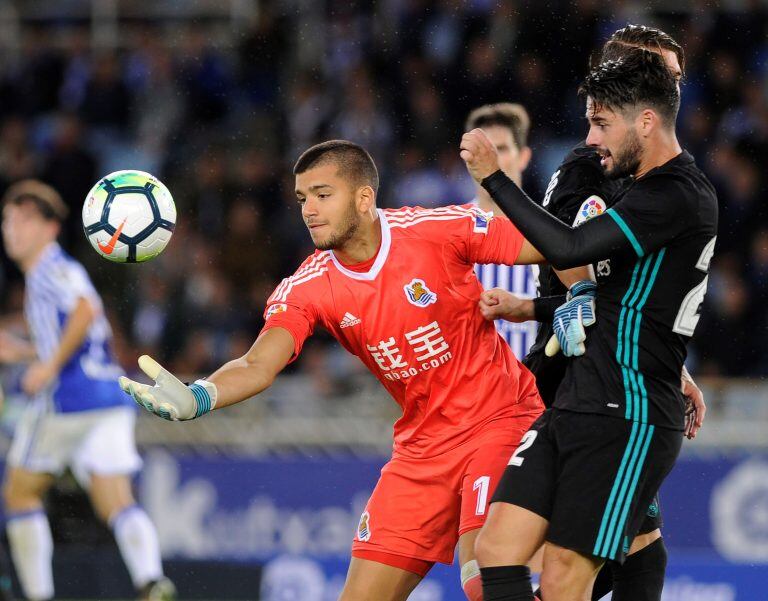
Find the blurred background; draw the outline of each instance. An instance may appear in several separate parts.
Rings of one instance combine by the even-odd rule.
[[[523,179],[526,190],[538,199],[562,156],[587,133],[582,106],[575,94],[591,55],[614,30],[633,22],[661,27],[683,45],[687,61],[677,133],[717,188],[720,202],[720,232],[703,315],[691,347],[688,367],[705,390],[709,407],[705,429],[685,450],[661,497],[670,562],[665,601],[764,599],[768,572],[768,213],[766,202],[768,151],[768,2],[762,0],[707,2],[420,0],[341,1],[325,0],[0,0],[0,192],[19,178],[38,177],[58,188],[73,210],[61,241],[89,270],[108,308],[122,365],[134,372],[138,355],[148,353],[190,380],[245,352],[261,329],[264,302],[277,283],[313,250],[295,202],[291,166],[304,148],[327,138],[347,138],[367,147],[382,175],[380,206],[433,206],[470,201],[474,189],[456,150],[467,112],[484,103],[506,101],[522,102],[531,114],[533,160]],[[142,415],[136,431],[147,461],[136,487],[160,530],[166,560],[184,598],[330,601],[339,592],[358,515],[389,452],[396,406],[358,361],[319,332],[297,362],[260,398],[190,424],[176,425]],[[152,263],[135,266],[111,265],[97,256],[83,237],[79,210],[88,190],[103,174],[126,167],[151,171],[169,185],[178,206],[179,223],[169,249]],[[128,580],[107,531],[99,526],[73,483],[65,477],[50,502],[57,543],[57,586],[62,596],[107,599],[130,594]],[[23,279],[0,251],[0,326],[22,331]],[[457,568],[437,567],[412,597],[423,601],[462,600]],[[4,412],[5,447],[23,399],[18,393],[19,365],[0,371],[8,398]]]

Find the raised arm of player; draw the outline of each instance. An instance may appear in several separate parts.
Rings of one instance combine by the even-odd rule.
[[[209,378],[186,385],[146,354],[139,358],[139,365],[143,372],[155,381],[155,386],[142,384],[121,376],[119,383],[122,389],[147,410],[167,420],[174,421],[194,419],[212,410],[240,402],[260,393],[271,385],[277,375],[289,362],[294,354],[295,342],[291,333],[282,327],[275,327],[263,331],[246,355],[227,363],[214,372]]]
[[[576,228],[572,228],[560,221],[534,202],[499,169],[495,149],[482,130],[477,129],[463,135],[461,146],[461,156],[465,161],[472,176],[486,188],[502,211],[509,217],[525,236],[528,242],[539,251],[552,265],[561,270],[586,265],[605,258],[629,246],[630,242],[614,220],[604,215],[592,219]]]

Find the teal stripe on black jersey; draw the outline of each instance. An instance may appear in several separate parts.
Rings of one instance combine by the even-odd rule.
[[[612,208],[610,208],[605,212],[612,217],[630,242],[638,257],[642,257],[644,254],[642,247],[636,237],[622,217]]]
[[[625,418],[646,423],[648,414],[648,396],[643,375],[639,370],[639,341],[642,318],[642,311],[657,279],[660,267],[667,249],[663,249],[638,260],[634,268],[629,288],[622,299],[617,334],[616,360],[621,367],[625,393]]]
[[[626,448],[603,515],[599,532],[593,551],[594,555],[611,559],[616,558],[624,527],[647,453],[655,427],[634,421],[630,437]]]
[[[632,368],[637,371],[641,397],[641,410],[640,421],[646,424],[648,417],[648,396],[644,381],[644,376],[639,370],[639,339],[642,316],[642,310],[644,307],[657,278],[661,264],[664,258],[666,252],[666,248],[662,248],[657,255],[648,285],[637,307],[637,315],[635,329],[633,336],[633,349]]]
[[[636,284],[641,264],[639,260],[635,266],[632,275],[630,285],[621,301],[621,308],[617,333],[617,340],[616,359],[621,368],[625,394],[625,408],[626,406],[625,418],[629,419],[629,411],[632,404],[632,393],[629,372],[622,363],[622,335],[621,335],[626,317],[626,310],[627,302]]]
[[[626,399],[625,418],[636,421],[637,417],[636,411],[640,394],[636,371],[632,370],[631,365],[632,335],[634,316],[634,305],[637,301],[641,290],[645,288],[649,267],[654,257],[650,256],[644,259],[638,260],[634,269],[630,285],[621,302],[621,309],[617,334],[617,342],[616,359],[622,369]]]

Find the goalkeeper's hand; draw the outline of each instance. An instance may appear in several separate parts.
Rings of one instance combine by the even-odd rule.
[[[553,322],[554,334],[545,349],[546,356],[554,356],[560,349],[567,356],[582,356],[585,352],[586,328],[596,323],[595,311],[596,283],[589,280],[585,280],[574,283],[569,289],[566,302],[555,310]]]
[[[142,355],[138,361],[139,366],[144,373],[156,382],[154,386],[138,383],[123,376],[119,378],[119,384],[122,390],[128,394],[140,405],[152,413],[170,421],[180,421],[194,419],[212,410],[216,404],[217,392],[215,384],[202,379],[188,385],[182,382],[153,359],[146,355]]]

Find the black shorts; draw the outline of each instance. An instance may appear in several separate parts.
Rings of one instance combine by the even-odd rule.
[[[659,496],[658,492],[654,496],[650,504],[647,508],[643,516],[643,519],[639,528],[637,534],[646,534],[658,529],[662,528],[663,524]]]
[[[581,413],[549,408],[536,420],[511,459],[491,502],[507,502],[527,509],[549,520],[546,541],[590,555],[622,562],[632,540],[637,533],[662,482],[672,468],[680,450],[683,436],[682,432],[596,414]]]

